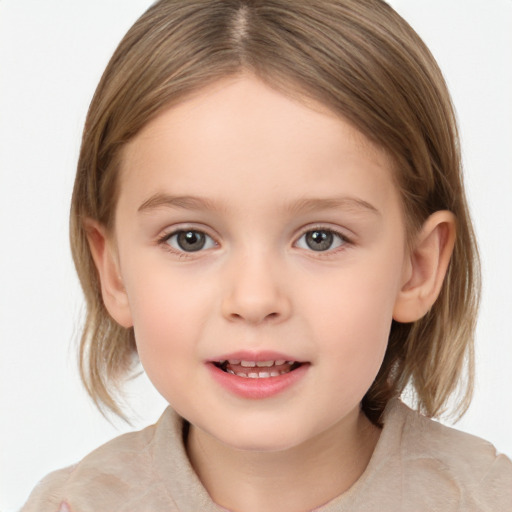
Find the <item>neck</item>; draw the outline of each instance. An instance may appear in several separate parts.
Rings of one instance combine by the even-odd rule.
[[[300,445],[286,450],[274,452],[262,452],[239,450],[221,443],[207,433],[191,426],[187,444],[188,454],[195,471],[212,498],[217,504],[234,512],[278,511],[305,512],[321,506],[349,489],[360,477],[368,464],[381,431],[371,423],[362,412],[358,410],[326,431]]]

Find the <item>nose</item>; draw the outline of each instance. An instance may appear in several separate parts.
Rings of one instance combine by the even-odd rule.
[[[265,323],[279,323],[287,319],[291,312],[291,304],[284,277],[273,260],[260,255],[240,258],[239,262],[233,262],[224,283],[226,285],[222,302],[222,315],[231,322],[244,322],[254,325]]]

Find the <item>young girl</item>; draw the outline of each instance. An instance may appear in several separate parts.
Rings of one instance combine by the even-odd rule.
[[[512,463],[486,442],[440,425],[428,418],[441,414],[458,388],[454,408],[461,414],[470,403],[472,368],[472,339],[478,292],[477,255],[462,184],[456,128],[448,93],[435,61],[417,35],[388,5],[379,0],[199,0],[191,2],[164,0],[151,7],[129,31],[112,58],[94,96],[85,127],[72,204],[71,235],[74,258],[89,308],[80,351],[83,382],[97,404],[121,414],[111,392],[139,359],[154,385],[170,405],[156,425],[118,438],[97,449],[74,466],[49,474],[33,492],[23,511],[194,511],[506,510],[512,507]],[[408,409],[398,398],[409,383],[414,390],[419,413]]]

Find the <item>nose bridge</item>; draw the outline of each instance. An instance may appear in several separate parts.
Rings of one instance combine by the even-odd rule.
[[[237,254],[233,254],[228,264],[229,268],[226,273],[225,290],[222,305],[223,314],[229,321],[243,321],[253,324],[272,321],[278,322],[283,320],[289,316],[291,309],[291,305],[284,282],[282,268],[279,262],[279,257],[269,250],[252,245],[241,250]]]

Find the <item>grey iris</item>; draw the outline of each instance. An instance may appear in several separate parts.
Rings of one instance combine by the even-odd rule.
[[[315,251],[323,251],[327,250],[332,246],[333,240],[333,235],[330,231],[326,231],[314,230],[316,231],[311,231],[306,234],[305,241],[309,248]]]
[[[177,234],[177,242],[179,246],[183,251],[192,252],[199,251],[204,247],[206,240],[205,234],[195,231],[182,231]]]

